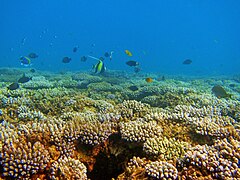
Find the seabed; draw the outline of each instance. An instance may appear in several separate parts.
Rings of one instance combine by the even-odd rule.
[[[132,73],[121,71],[109,71],[102,75],[86,72],[64,72],[56,73],[37,71],[33,73],[26,69],[0,68],[0,76],[0,156],[0,179],[26,179],[41,180],[45,179],[64,180],[83,179],[101,180],[162,179],[240,179],[240,85],[240,75],[220,77],[204,77],[164,76],[160,74]],[[19,79],[24,74],[33,78],[29,82],[20,84],[20,88],[9,91],[8,86]],[[212,90],[214,85],[221,85],[230,96],[226,97],[216,97]],[[150,84],[145,81],[146,76],[154,79]]]

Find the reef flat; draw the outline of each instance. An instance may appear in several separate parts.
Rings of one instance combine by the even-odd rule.
[[[240,76],[222,77],[205,77],[199,78],[179,76],[167,76],[163,79],[157,74],[130,73],[121,71],[109,71],[102,75],[97,75],[87,72],[68,72],[54,73],[37,71],[32,73],[24,69],[1,68],[0,73],[0,116],[1,120],[0,127],[0,179],[32,179],[36,180],[51,179],[57,180],[88,179],[96,180],[119,179],[214,179],[240,179],[240,95]],[[7,87],[14,82],[23,74],[32,78],[27,83],[19,83],[19,87],[12,91]],[[230,97],[218,97],[211,91],[214,85],[222,86]],[[154,80],[150,83],[146,82],[145,78],[149,76]]]

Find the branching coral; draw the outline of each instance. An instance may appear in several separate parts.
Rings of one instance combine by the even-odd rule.
[[[23,85],[25,87],[23,88],[34,89],[50,88],[54,87],[54,86],[53,82],[48,81],[44,76],[37,76],[33,77],[31,81],[28,82]]]
[[[52,164],[50,168],[51,173],[49,178],[55,180],[87,180],[87,169],[85,165],[78,160],[74,159],[70,157],[63,156],[53,163]]]
[[[234,91],[232,98],[222,99],[216,98],[211,92],[212,85],[216,82],[212,80],[190,81],[186,82],[168,78],[163,81],[157,81],[154,74],[154,83],[145,83],[143,74],[134,73],[134,78],[123,72],[119,73],[109,71],[102,75],[91,75],[87,73],[47,74],[36,72],[30,81],[21,85],[18,90],[11,90],[7,88],[10,83],[0,82],[0,174],[2,179],[87,179],[87,171],[85,165],[87,165],[89,178],[95,178],[104,179],[102,169],[108,169],[108,178],[131,179],[240,179],[239,167],[240,157],[239,147],[240,119],[240,104]],[[228,81],[229,87],[232,81]],[[122,169],[124,163],[126,167]]]
[[[171,164],[167,162],[161,161],[155,161],[153,162],[147,163],[145,167],[147,175],[154,178],[158,179],[162,179],[162,180],[166,179],[170,179],[174,180],[177,179],[178,175],[178,172],[176,168]]]
[[[179,141],[174,138],[158,137],[160,138],[153,137],[155,138],[151,138],[147,139],[143,146],[143,150],[148,156],[152,156],[156,158],[158,157],[162,160],[173,160],[184,155],[186,150],[188,150],[190,146],[188,143]]]
[[[149,138],[156,138],[161,136],[162,132],[162,128],[160,126],[159,127],[155,121],[145,122],[140,119],[139,120],[127,122],[125,124],[124,122],[120,123],[120,131],[122,139],[123,139],[130,142],[144,142]]]
[[[150,161],[145,158],[142,158],[136,157],[135,156],[131,159],[130,159],[127,165],[125,173],[121,174],[118,178],[119,179],[147,179],[151,178],[158,179],[171,179],[175,180],[178,176],[178,172],[176,168],[171,164],[167,162],[161,161]]]
[[[240,151],[239,147],[240,145],[239,141],[235,140],[232,138],[226,139],[226,138],[222,140],[217,140],[213,146],[203,145],[198,145],[186,153],[184,157],[180,162],[181,166],[190,166],[188,165],[194,166],[200,169],[201,171],[206,173],[206,171],[211,174],[212,178],[223,179],[236,178],[240,178],[239,164],[240,156]]]
[[[34,111],[29,108],[26,106],[22,106],[18,107],[17,111],[19,120],[27,121],[28,120],[42,120],[46,118],[40,111]]]
[[[8,144],[4,144],[2,148],[1,157],[1,163],[3,167],[3,175],[20,179],[24,177],[25,178],[29,177],[34,174],[38,173],[38,172],[43,170],[46,168],[50,158],[48,150],[46,150],[44,146],[40,142],[36,142],[33,144],[29,142],[28,143],[24,142],[20,142],[18,143]]]
[[[102,123],[98,121],[94,121],[90,122],[85,122],[85,125],[81,124],[81,127],[79,128],[79,132],[77,132],[79,135],[79,141],[85,144],[92,145],[92,146],[100,144],[107,140],[109,136],[115,132],[115,127],[114,123],[106,121]]]
[[[149,110],[150,106],[147,104],[142,103],[134,100],[127,100],[127,101],[125,100],[124,102],[120,104],[117,108],[117,114],[120,114],[122,118],[126,118],[139,117],[143,117]]]

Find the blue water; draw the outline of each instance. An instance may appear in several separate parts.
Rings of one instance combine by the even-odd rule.
[[[239,73],[240,65],[240,1],[236,0],[191,0],[116,0],[43,0],[39,1],[29,0],[1,0],[0,5],[0,24],[1,28],[0,32],[0,67],[21,67],[19,57],[35,52],[40,56],[36,59],[32,61],[32,67],[42,70],[60,71],[64,70],[75,71],[87,70],[91,71],[92,64],[96,63],[96,61],[88,58],[87,62],[80,62],[80,56],[87,55],[91,52],[93,56],[100,57],[107,51],[114,50],[113,61],[105,60],[106,68],[112,70],[126,70],[132,71],[133,69],[124,63],[129,60],[135,60],[139,62],[143,72],[154,72],[166,74],[208,75],[218,75],[235,74]],[[68,56],[73,59],[68,65],[61,62],[64,56]],[[181,63],[186,59],[190,59],[194,62],[188,66]],[[125,48],[129,50],[133,53],[133,57],[128,57],[124,52]],[[72,50],[74,46],[79,46],[78,52],[73,53]]]

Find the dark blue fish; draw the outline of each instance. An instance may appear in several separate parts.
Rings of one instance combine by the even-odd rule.
[[[82,56],[81,59],[82,62],[86,62],[87,58],[86,56]]]
[[[187,59],[183,61],[183,64],[188,65],[192,63],[192,60],[188,59]]]
[[[37,54],[32,52],[32,53],[29,54],[28,57],[33,59],[38,57],[38,55]]]
[[[20,79],[19,77],[18,83],[25,83],[33,79],[31,78],[33,77],[29,77],[25,76],[25,73]]]
[[[110,54],[107,52],[105,52],[104,56],[106,57],[110,57]]]
[[[35,73],[37,71],[34,69],[30,69],[31,74],[32,73]]]
[[[74,53],[77,52],[78,48],[77,46],[73,48],[73,51]]]
[[[62,60],[63,63],[69,63],[71,60],[72,59],[68,57],[64,57]]]
[[[140,64],[136,61],[129,60],[131,61],[127,61],[126,64],[129,66],[134,67],[139,65]]]
[[[19,88],[20,87],[18,83],[16,82],[13,83],[8,86],[9,91],[10,90],[15,90]]]
[[[133,91],[137,91],[138,89],[138,87],[134,85],[130,86],[127,88]]]

